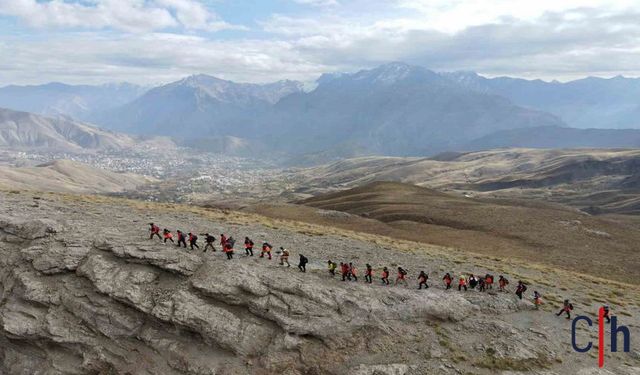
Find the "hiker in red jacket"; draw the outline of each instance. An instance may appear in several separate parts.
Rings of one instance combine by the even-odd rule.
[[[252,256],[254,255],[253,252],[254,243],[253,242],[249,237],[245,237],[244,244],[245,248],[245,252],[247,256]]]
[[[221,234],[220,237],[220,244],[223,250],[224,250],[225,246],[227,243],[227,237],[223,234]]]
[[[162,240],[162,239],[159,233],[160,232],[160,228],[156,225],[153,223],[149,223],[150,227],[150,241],[155,236]]]
[[[349,265],[341,262],[340,265],[341,269],[342,281],[351,280]]]
[[[189,241],[190,249],[192,250],[195,248],[200,249],[197,243],[198,238],[197,235],[194,234],[190,232],[188,235],[189,237]]]
[[[186,238],[183,232],[179,230],[177,230],[178,240],[177,245],[179,248],[181,244],[183,244],[185,249],[187,247],[186,242]]]
[[[451,277],[450,273],[446,273],[443,278],[443,281],[445,285],[445,289],[447,290],[451,288],[452,281],[452,277]]]
[[[383,284],[388,285],[389,285],[389,271],[387,267],[384,267],[382,272],[382,276],[381,279]]]
[[[564,300],[563,306],[560,311],[556,314],[558,316],[563,315],[561,314],[566,313],[567,317],[565,318],[570,319],[571,319],[571,314],[569,313],[573,310],[573,306],[567,298],[566,300]]]
[[[227,242],[224,247],[223,250],[226,255],[228,260],[232,260],[233,258],[233,252],[234,252],[233,248],[231,244]]]
[[[397,285],[400,281],[400,283],[404,283],[405,286],[408,286],[408,284],[406,280],[407,271],[402,268],[403,267],[398,267],[398,272],[397,277],[395,281],[394,285]]]

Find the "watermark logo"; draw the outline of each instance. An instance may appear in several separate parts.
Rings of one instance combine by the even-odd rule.
[[[618,325],[617,317],[613,315],[610,319],[610,348],[611,352],[618,352],[618,334],[622,335],[623,339],[623,352],[630,352],[630,342],[631,337],[629,328],[623,325]],[[585,322],[589,327],[593,327],[593,322],[588,316],[578,316],[573,319],[572,326],[572,347],[577,352],[584,353],[590,351],[594,344],[590,341],[580,347],[577,342],[576,332],[578,323]],[[605,311],[603,307],[599,308],[598,321],[598,365],[601,369],[604,365],[604,356],[605,344],[604,346],[605,330],[604,324],[605,316]]]

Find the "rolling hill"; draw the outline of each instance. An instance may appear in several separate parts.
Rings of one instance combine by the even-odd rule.
[[[568,204],[591,213],[617,213],[640,214],[640,205],[637,198],[640,187],[637,176],[640,172],[640,150],[610,149],[547,150],[542,149],[501,149],[466,153],[452,153],[432,158],[367,157],[350,159],[322,166],[299,170],[297,174],[294,192],[302,196],[322,194],[332,191],[348,189],[376,181],[393,181],[413,184],[445,191],[455,191],[459,194],[482,196],[533,199]]]
[[[118,173],[91,167],[84,164],[67,160],[58,160],[33,167],[0,167],[0,187],[5,189],[79,193],[112,193],[135,189],[136,187],[155,181],[151,178],[128,173]]]
[[[342,212],[355,216],[342,220],[337,216],[327,215],[327,225],[344,226],[351,230],[361,231],[408,240],[440,245],[479,253],[489,256],[512,257],[606,277],[613,277],[621,281],[637,272],[640,262],[635,247],[640,238],[634,222],[618,218],[594,217],[562,205],[511,199],[469,198],[454,194],[448,194],[408,184],[385,182],[376,182],[348,190],[320,195],[298,202],[309,207]],[[281,218],[292,218],[315,222],[318,215],[292,209],[281,214]],[[256,212],[278,215],[279,210],[262,208]],[[615,266],[619,272],[616,276],[611,276],[610,269]],[[590,253],[588,257],[582,256],[586,250]]]

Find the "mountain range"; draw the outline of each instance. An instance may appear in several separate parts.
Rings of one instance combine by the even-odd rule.
[[[148,90],[134,85],[73,86],[59,84],[0,87],[0,106],[46,114],[61,113],[97,124],[108,129],[134,134],[170,136],[186,144],[196,144],[205,149],[209,140],[235,139],[246,147],[296,155],[313,155],[309,160],[373,154],[396,155],[430,155],[449,150],[464,151],[503,147],[636,147],[640,131],[616,129],[640,127],[635,121],[639,114],[640,80],[618,77],[610,79],[590,78],[565,83],[523,80],[505,77],[487,78],[471,72],[437,73],[422,67],[399,63],[390,63],[376,68],[348,74],[325,74],[318,79],[315,89],[304,92],[301,82],[281,81],[269,84],[238,83],[204,75],[196,75]],[[577,128],[600,128],[605,130],[590,130]]]
[[[503,96],[518,105],[533,108],[551,113],[561,118],[571,127],[586,128],[640,128],[640,78],[627,78],[620,76],[607,79],[596,77],[589,77],[564,83],[556,81],[529,80],[506,77],[488,78],[483,77],[473,72],[440,73],[455,82],[476,91]]]
[[[117,83],[94,86],[88,85],[69,85],[55,82],[42,85],[20,86],[13,85],[0,88],[0,107],[50,116],[66,115],[78,120],[89,120],[94,113],[121,106],[133,100],[146,92],[147,88],[127,83]]]

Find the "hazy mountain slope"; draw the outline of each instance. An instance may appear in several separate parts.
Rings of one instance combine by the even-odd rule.
[[[80,151],[84,149],[97,150],[103,150],[112,149],[116,150],[131,147],[135,142],[131,137],[103,130],[64,117],[52,118],[44,117],[30,113],[10,110],[0,108],[0,147],[23,148],[39,148],[63,151]]]
[[[549,114],[516,106],[504,98],[471,90],[424,68],[398,63],[392,63],[377,68],[356,73],[322,77],[317,88],[313,92],[293,94],[282,99],[275,107],[276,118],[272,119],[271,126],[280,128],[276,134],[288,141],[285,147],[316,151],[345,142],[358,144],[374,153],[390,155],[422,155],[457,148],[471,140],[499,130],[539,126],[563,126],[562,121]]]
[[[516,104],[549,112],[559,116],[568,126],[583,128],[640,128],[640,120],[638,116],[640,109],[640,78],[627,78],[619,76],[609,79],[590,77],[563,83],[555,81],[547,82],[540,80],[528,80],[505,77],[500,77],[489,79],[470,72],[442,73],[449,78],[456,82],[481,92],[492,93],[508,98]]]
[[[151,90],[139,98],[123,106],[95,116],[95,122],[110,128],[137,134],[150,134],[169,135],[192,139],[204,136],[234,136],[242,138],[252,135],[257,123],[272,104],[284,96],[301,90],[302,86],[299,82],[289,81],[282,81],[264,85],[235,83],[204,75],[195,75]]]
[[[120,106],[133,100],[145,92],[147,88],[126,83],[116,84],[108,84],[96,86],[84,85],[69,85],[61,83],[48,83],[50,84],[27,86],[8,86],[0,88],[0,107],[52,116],[62,114],[81,120],[89,120],[93,113]]]
[[[58,160],[34,167],[15,168],[9,167],[0,167],[0,186],[6,189],[62,192],[83,193],[104,193],[119,192],[134,189],[138,186],[154,181],[152,178],[128,173],[119,173],[91,167],[84,164],[67,160]]]
[[[498,131],[471,141],[464,147],[468,150],[478,150],[511,147],[534,148],[635,148],[640,147],[640,130],[632,129],[582,129],[548,126],[517,129],[511,129]]]

